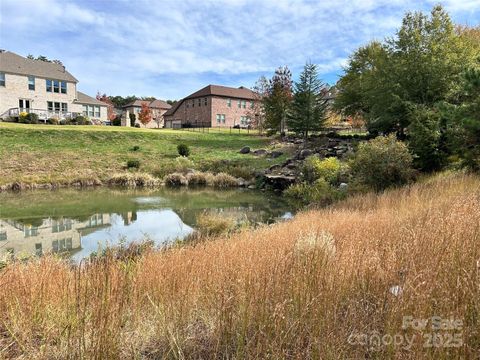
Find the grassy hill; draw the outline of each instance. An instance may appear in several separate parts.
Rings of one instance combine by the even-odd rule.
[[[480,343],[479,265],[480,179],[476,176],[456,175],[441,177],[379,195],[368,194],[351,198],[327,209],[302,213],[290,221],[190,246],[176,247],[162,251],[151,251],[131,260],[110,258],[77,268],[50,256],[37,261],[13,263],[0,272],[0,358],[106,358],[252,359],[257,358],[288,359],[476,359]],[[431,328],[433,316],[456,322],[456,327],[438,331]],[[429,320],[429,324],[423,331],[403,323],[406,317]],[[429,337],[436,337],[435,346],[429,346]],[[395,337],[397,343],[388,342]]]
[[[95,178],[104,179],[114,173],[123,171],[127,161],[131,159],[138,159],[142,162],[140,170],[160,177],[174,170],[178,144],[182,143],[188,145],[191,150],[190,158],[198,170],[228,171],[236,176],[241,176],[253,171],[284,160],[285,156],[274,160],[239,154],[239,149],[244,146],[249,146],[254,149],[263,148],[269,145],[269,140],[258,135],[216,130],[209,133],[205,133],[164,129],[158,130],[114,127],[84,126],[55,126],[0,123],[0,186],[11,182],[42,183],[68,182],[74,179],[84,179]],[[138,151],[131,150],[135,146],[140,146]]]

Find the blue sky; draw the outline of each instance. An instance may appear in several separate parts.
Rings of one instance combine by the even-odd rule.
[[[300,0],[167,0],[163,1],[143,0],[0,0],[0,47],[22,55],[33,54],[61,60],[70,72],[79,79],[78,89],[94,96],[98,91],[113,95],[153,96],[163,99],[179,99],[208,84],[251,87],[260,75],[270,77],[275,68],[281,65],[288,65],[296,78],[307,60],[318,64],[323,80],[333,84],[342,72],[342,67],[353,50],[371,40],[393,35],[406,11],[415,10],[429,11],[436,2],[444,5],[456,23],[474,25],[480,24],[480,0],[413,1],[385,0],[314,1]]]

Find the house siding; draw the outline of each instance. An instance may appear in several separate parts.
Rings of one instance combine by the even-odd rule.
[[[48,92],[46,90],[46,78],[35,77],[35,90],[29,90],[28,85],[28,76],[8,73],[5,73],[5,86],[0,86],[0,115],[11,108],[19,108],[19,99],[25,99],[30,100],[30,108],[46,110],[47,108],[47,101],[68,103],[68,112],[82,112],[82,106],[74,103],[77,94],[76,87],[76,83],[67,81],[67,94]]]
[[[227,102],[229,98],[209,95],[207,97],[207,105],[205,105],[205,97],[189,99],[185,99],[173,114],[165,116],[165,127],[171,128],[175,122],[178,126],[179,122],[184,126],[188,124],[195,126],[220,127],[232,127],[239,124],[242,116],[248,116],[251,110],[250,105],[252,100],[248,99],[231,98],[231,107],[229,107]],[[217,114],[225,115],[225,123],[217,123]],[[238,108],[238,100],[246,101],[246,107]],[[198,99],[201,100],[199,105]]]

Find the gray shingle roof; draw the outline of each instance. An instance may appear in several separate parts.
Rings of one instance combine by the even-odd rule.
[[[49,62],[38,60],[29,59],[21,56],[9,51],[2,51],[0,54],[0,72],[24,75],[31,75],[41,77],[78,83],[78,80],[61,65]]]
[[[154,100],[150,102],[146,100],[141,100],[137,99],[123,106],[123,108],[134,107],[141,107],[143,102],[148,104],[150,108],[163,109],[170,109],[171,105],[162,100]]]
[[[173,107],[164,114],[166,116],[173,115],[183,102],[183,101],[187,99],[191,99],[200,97],[213,96],[217,96],[229,98],[240,99],[254,100],[256,97],[255,93],[251,90],[242,86],[238,88],[229,87],[218,85],[209,85],[193,93],[177,102]]]
[[[74,102],[81,104],[99,105],[102,106],[108,106],[107,104],[101,101],[87,95],[86,94],[79,91],[77,91],[77,100]]]

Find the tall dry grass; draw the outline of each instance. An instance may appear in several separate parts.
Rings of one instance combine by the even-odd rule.
[[[480,351],[480,178],[456,174],[380,195],[371,194],[350,199],[330,209],[306,212],[291,221],[234,235],[230,238],[148,253],[133,261],[104,260],[77,268],[50,257],[31,263],[10,265],[0,274],[0,357],[30,359],[70,358],[129,359],[193,358],[358,359],[416,359],[479,358]],[[402,329],[403,316],[418,318],[442,317],[462,320],[463,328],[448,332],[460,334],[463,345],[459,347],[426,347],[422,333],[411,328]],[[414,336],[411,347],[398,346],[350,345],[351,334]],[[423,335],[433,332],[427,328]]]

